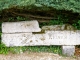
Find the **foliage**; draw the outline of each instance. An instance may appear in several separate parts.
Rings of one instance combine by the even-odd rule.
[[[0,0],[0,10],[7,8],[18,6],[23,6],[27,5],[32,4],[36,1],[34,0]]]
[[[12,21],[16,21],[14,20],[19,21],[25,21],[29,19],[27,18],[25,18],[18,16],[14,18],[12,17],[11,16],[8,20],[8,22]]]
[[[53,7],[60,10],[62,9],[65,10],[71,10],[75,12],[79,12],[80,14],[80,6],[79,8],[80,4],[79,5],[80,1],[78,0],[37,0],[37,4],[45,5]]]
[[[61,48],[60,46],[30,46],[25,48],[27,48],[27,51],[32,52],[49,52],[53,53],[60,54],[62,53]]]
[[[79,22],[72,24],[76,29],[80,30],[80,20],[77,21]]]
[[[49,24],[50,25],[62,25],[63,23],[63,21],[57,20],[51,20]]]
[[[0,54],[8,54],[10,52],[19,54],[20,53],[24,53],[22,52],[26,51],[26,47],[20,47],[22,46],[18,47],[6,47],[2,42],[0,45]]]
[[[2,43],[0,43],[0,54],[8,54],[9,50],[8,47],[7,47]]]
[[[54,18],[52,21],[51,19],[49,23],[43,22],[45,23],[40,23],[40,27],[47,25],[47,26],[50,25],[62,25],[67,23],[65,22],[69,22],[68,21],[67,17],[66,19],[61,19],[63,18],[59,15],[58,14],[58,19],[56,21]]]
[[[10,51],[11,52],[14,54],[17,53],[15,54],[24,53],[22,52],[26,51],[26,47],[18,46],[20,47],[12,47],[8,48]]]
[[[73,10],[71,11],[80,13],[80,0],[15,0],[17,1],[13,0],[0,0],[0,10],[7,8],[18,6],[25,6],[33,4],[39,7],[45,6],[52,7],[56,8],[56,9],[60,10],[64,9],[62,10]]]
[[[24,47],[26,46],[22,47],[23,46],[17,47],[4,47],[4,45],[2,44],[0,44],[0,54],[8,54],[10,52],[14,54],[17,54],[22,53],[26,51],[31,52],[46,52],[58,54],[62,54],[62,51],[60,46],[28,46]]]

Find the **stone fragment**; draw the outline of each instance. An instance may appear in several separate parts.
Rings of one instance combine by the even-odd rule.
[[[69,56],[73,56],[75,52],[75,46],[62,46],[62,51],[63,55]]]
[[[43,30],[51,31],[56,30],[61,30],[61,25],[53,25],[49,26],[43,26],[42,29]]]
[[[49,42],[51,41],[48,39],[48,35],[46,34],[34,34],[36,43],[38,44],[36,45],[46,45],[47,46],[51,44]]]
[[[32,34],[32,33],[16,33],[16,34],[2,34],[2,41],[7,46],[10,47],[10,46],[36,46],[36,45],[51,45],[49,43],[47,43],[49,40],[46,38],[47,36],[45,34]],[[47,39],[47,40],[46,40]],[[47,40],[48,40],[48,41]],[[46,42],[46,43],[45,43]]]
[[[52,45],[80,45],[80,34],[77,34],[77,31],[73,32],[75,31],[45,31],[45,32],[48,36],[49,37],[48,40],[52,42],[49,43]]]
[[[5,45],[9,47],[10,46],[24,46],[29,45],[28,42],[29,44],[32,40],[33,38],[34,40],[32,33],[18,33],[14,34],[2,34],[2,41]]]
[[[47,30],[52,31],[58,31],[63,30],[61,31],[66,30],[76,30],[72,25],[68,24],[65,24],[61,25],[57,25],[45,26],[42,27],[42,30],[46,30],[45,31]]]
[[[2,23],[2,32],[5,33],[17,33],[17,32],[19,33],[22,32],[20,33],[24,32],[22,33],[27,32],[40,32],[41,30],[39,27],[38,21],[34,20],[32,21],[27,21],[15,22],[6,22]]]
[[[77,35],[77,33],[73,31],[45,31],[45,33],[38,34],[26,33],[20,33],[8,34],[4,34],[3,32],[2,37],[2,41],[5,45],[6,43],[6,46],[30,46],[43,45],[48,45],[46,46],[51,45],[80,45],[80,34]],[[78,39],[78,40],[77,41],[77,39]]]

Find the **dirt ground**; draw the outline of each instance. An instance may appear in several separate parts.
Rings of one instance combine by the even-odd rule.
[[[75,50],[75,54],[76,56],[80,56],[80,48],[76,47]]]
[[[17,54],[13,54],[11,53],[7,55],[4,55],[0,54],[0,60],[80,60],[80,57],[71,57],[59,56],[58,54],[50,53],[34,53],[30,52],[32,53],[24,52],[26,53]]]

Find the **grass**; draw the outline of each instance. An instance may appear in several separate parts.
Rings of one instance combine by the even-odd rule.
[[[5,46],[4,48],[4,44],[0,44],[0,54],[8,54],[10,52],[14,54],[16,53],[17,54],[25,52],[25,51],[30,52],[46,52],[58,54],[62,55],[62,51],[60,46],[25,46],[21,47],[23,46],[15,47],[7,47]]]
[[[14,20],[19,21],[25,21],[29,19],[27,18],[25,18],[18,16],[14,18],[12,17],[11,16],[8,20],[8,22],[12,21],[16,21]]]
[[[59,46],[33,46],[35,47],[31,46],[29,47],[27,47],[27,51],[36,52],[49,52],[54,53],[61,54],[61,47]]]

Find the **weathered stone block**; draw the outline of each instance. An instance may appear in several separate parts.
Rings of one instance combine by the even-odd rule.
[[[5,33],[13,33],[22,32],[20,33],[29,32],[40,32],[41,30],[39,27],[38,21],[34,20],[32,21],[27,21],[15,22],[6,22],[2,23],[2,32]]]
[[[18,33],[14,34],[2,34],[2,42],[7,46],[22,46],[31,45],[27,43],[29,43],[33,40],[34,40],[32,33]]]
[[[73,31],[77,29],[72,26],[73,25],[68,24],[64,24],[62,25],[57,25],[45,26],[42,27],[42,30],[47,31],[45,30],[52,31],[59,31],[70,30],[68,31],[72,30]]]
[[[2,41],[5,45],[6,43],[6,46],[30,46],[43,45],[80,45],[80,39],[79,41],[80,37],[76,35],[78,33],[71,31],[45,31],[45,33],[38,34],[26,33],[20,33],[8,34],[4,34],[3,32],[2,37]],[[79,38],[78,39],[78,40],[75,39]]]
[[[46,30],[50,31],[57,30],[61,30],[61,25],[53,25],[49,26],[44,26],[43,25],[42,30],[46,31]]]
[[[76,30],[75,32],[73,31],[68,31],[64,30],[66,31],[45,31],[45,32],[48,36],[49,37],[48,40],[52,42],[49,43],[52,45],[80,45],[80,34],[77,32],[80,32]]]
[[[46,43],[50,41],[45,37],[48,37],[44,34],[39,34],[25,33],[17,33],[15,34],[2,34],[2,41],[5,45],[9,47],[10,46],[30,46],[43,45],[50,45],[50,43]],[[46,39],[47,39],[47,40],[46,41]]]
[[[62,46],[62,53],[67,56],[73,56],[75,52],[75,46]]]
[[[34,34],[36,42],[38,45],[48,45],[46,46],[50,45],[50,41],[51,42],[48,38],[50,37],[46,34]]]

